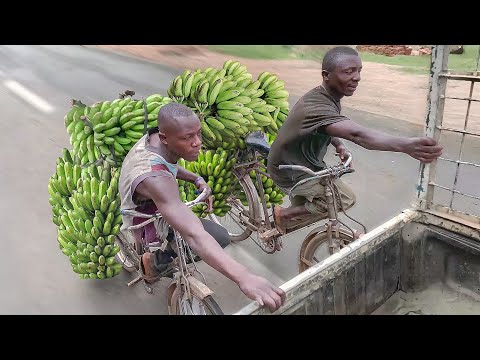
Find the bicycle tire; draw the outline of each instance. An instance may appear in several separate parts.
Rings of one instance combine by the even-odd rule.
[[[300,251],[299,256],[299,272],[301,273],[311,267],[308,263],[312,263],[321,261],[324,259],[314,259],[315,253],[319,247],[323,244],[328,241],[328,235],[326,231],[322,230],[310,236],[303,241]],[[344,240],[344,242],[350,243],[354,240],[353,236],[343,231],[340,231],[340,239]],[[331,256],[333,253],[332,249],[328,249]]]
[[[232,209],[223,217],[219,217],[212,213],[208,215],[208,218],[218,224],[226,228],[229,233],[232,242],[237,242],[245,240],[252,234],[253,230],[242,224],[234,223],[240,228],[237,232],[231,229],[226,218],[229,216],[233,218],[238,217],[232,210],[235,209],[238,204],[243,207],[239,199],[233,196],[233,193],[227,200],[228,205],[232,206]],[[248,205],[248,217],[252,220],[258,219],[260,215],[260,209],[259,196],[253,183],[249,175],[248,174],[239,179],[235,173],[235,175],[246,196]]]
[[[194,294],[191,295],[197,302],[202,304],[211,314],[207,314],[199,313],[197,314],[193,313],[188,315],[225,315],[222,310],[212,295],[209,295],[202,299],[201,299]],[[169,303],[172,304],[172,310],[171,315],[187,315],[183,313],[182,309],[183,310],[182,306],[179,306],[179,298],[180,292],[177,287],[171,294],[171,299],[169,299]]]
[[[130,261],[128,256],[125,253],[123,248],[122,243],[128,243],[128,240],[122,232],[119,232],[116,236],[115,242],[116,242],[120,249],[120,251],[115,255],[115,259],[118,263],[122,264],[122,266],[126,271],[131,273],[136,271],[138,267],[139,266],[136,266],[134,262]],[[118,239],[121,238],[121,240]]]

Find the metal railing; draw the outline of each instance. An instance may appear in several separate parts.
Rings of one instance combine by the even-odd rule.
[[[472,141],[480,143],[480,133],[468,128],[471,112],[471,103],[480,102],[480,98],[474,98],[474,87],[480,80],[479,64],[480,60],[480,45],[476,61],[476,69],[471,72],[455,73],[448,71],[449,45],[437,45],[432,48],[432,56],[427,107],[425,135],[434,138],[442,144],[441,137],[446,133],[461,135],[458,158],[443,156],[431,164],[420,166],[420,171],[417,190],[417,197],[419,201],[419,208],[423,210],[431,210],[465,218],[476,223],[480,218],[480,169],[480,165],[474,161],[465,161],[465,140],[467,136],[471,136]],[[468,102],[462,128],[443,126],[445,103],[446,99]],[[447,82],[452,80],[470,82],[469,93],[468,97],[446,96]],[[440,179],[436,179],[437,175],[437,168],[446,163],[455,164],[455,174],[452,186],[440,185]],[[470,182],[473,186],[467,191],[458,189],[461,166],[470,167],[479,172]],[[467,211],[460,206],[453,206],[457,195],[465,198],[478,200],[471,205]],[[440,203],[435,195],[435,188],[443,189],[449,192],[449,199]],[[480,162],[480,150],[477,155]]]

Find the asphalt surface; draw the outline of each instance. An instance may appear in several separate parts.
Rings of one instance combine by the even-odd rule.
[[[147,96],[153,93],[165,94],[170,82],[179,72],[175,69],[96,49],[70,45],[72,46],[0,46],[0,103],[2,114],[0,124],[1,173],[0,180],[2,201],[0,207],[3,232],[0,248],[3,258],[0,267],[4,276],[0,298],[0,314],[166,314],[165,280],[155,285],[155,295],[148,295],[140,285],[128,289],[126,282],[132,279],[127,272],[106,281],[81,280],[71,271],[68,261],[58,248],[56,237],[56,227],[52,221],[47,189],[48,180],[55,170],[55,162],[63,147],[70,147],[63,119],[69,108],[71,99],[78,99],[87,104],[102,100],[111,100],[127,89],[136,90],[136,96]],[[369,151],[347,141],[354,156],[355,173],[346,175],[343,179],[356,192],[357,204],[347,213],[365,224],[371,230],[410,206],[414,200],[419,165],[417,161],[403,154]],[[271,255],[265,254],[250,240],[228,247],[227,252],[257,273],[280,285],[297,274],[296,260],[299,247],[309,228],[284,238],[284,250]],[[218,301],[226,313],[232,313],[250,302],[232,282],[204,264],[200,264]],[[362,124],[393,134],[409,136],[422,135],[423,127],[399,120],[345,108],[345,114]],[[474,173],[462,165],[457,188],[479,197],[478,167]],[[463,160],[480,163],[480,143],[469,136],[465,143]],[[460,137],[449,135],[442,138],[446,157],[457,158]],[[451,185],[455,176],[455,164],[439,164],[439,182],[444,185]],[[480,214],[479,200],[470,200],[461,204],[454,202],[454,207],[466,206],[467,211]],[[330,153],[327,158],[331,164],[337,159]],[[448,196],[439,196],[437,200],[449,202]]]

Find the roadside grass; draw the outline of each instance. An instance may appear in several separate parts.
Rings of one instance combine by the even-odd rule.
[[[326,51],[322,46],[308,47],[292,45],[210,45],[209,50],[233,56],[254,59],[284,60],[301,59],[321,61]],[[430,56],[426,55],[416,56],[398,55],[392,57],[365,52],[360,52],[360,56],[364,62],[373,62],[399,66],[399,70],[409,73],[426,75],[429,71],[430,61]],[[476,62],[480,45],[465,45],[465,50],[463,54],[450,54],[448,68],[452,71],[474,71],[476,68]]]

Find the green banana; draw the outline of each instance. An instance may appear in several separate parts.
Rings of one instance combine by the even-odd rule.
[[[213,88],[212,86],[208,94],[208,103],[210,106],[214,104],[221,90],[223,84],[223,80],[220,78],[213,83]]]
[[[265,88],[265,92],[269,93],[272,92],[279,90],[283,90],[285,85],[285,82],[281,80],[279,80],[272,82],[270,85]]]
[[[236,110],[240,108],[244,107],[244,104],[240,102],[234,101],[225,101],[217,104],[217,109],[222,110]]]
[[[215,101],[217,104],[234,98],[240,95],[241,93],[241,91],[235,89],[231,89],[220,93],[217,97]]]
[[[271,99],[284,99],[288,98],[289,94],[288,91],[284,90],[277,90],[275,91],[267,92],[267,97]]]
[[[174,95],[178,97],[182,97],[183,95],[183,87],[182,89],[183,81],[181,77],[182,76],[177,76],[174,80],[173,87],[173,91]]]
[[[209,127],[209,126],[205,121],[201,121],[202,135],[203,135],[208,139],[214,140],[216,139],[215,135],[211,130]]]
[[[207,103],[208,101],[207,96],[208,94],[209,84],[208,82],[204,82],[199,88],[198,91],[197,100],[201,103]]]
[[[217,112],[220,117],[231,120],[235,120],[243,118],[243,115],[240,113],[236,111],[228,110],[218,110]],[[217,118],[218,120],[218,117]]]
[[[276,107],[285,108],[289,108],[289,104],[288,101],[279,99],[265,98],[265,100],[267,103]]]

